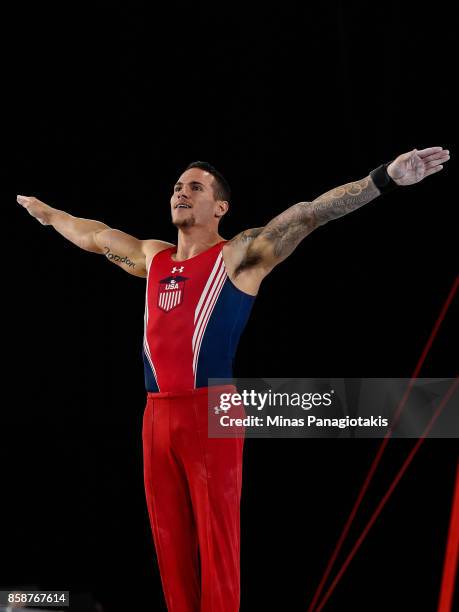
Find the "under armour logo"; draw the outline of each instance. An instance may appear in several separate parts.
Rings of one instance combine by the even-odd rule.
[[[182,267],[177,268],[179,267],[173,267],[172,271],[170,272],[173,273],[182,273],[184,269],[184,266],[180,266]]]
[[[226,414],[226,412],[229,410],[229,406],[223,406],[217,407],[219,406],[214,406],[214,410],[215,414],[220,414],[218,413],[223,412]]]

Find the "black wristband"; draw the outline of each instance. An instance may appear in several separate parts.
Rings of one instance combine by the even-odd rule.
[[[399,186],[389,175],[387,172],[387,166],[392,162],[390,162],[381,165],[370,172],[370,176],[372,179],[375,185],[381,193],[386,193],[398,188]]]

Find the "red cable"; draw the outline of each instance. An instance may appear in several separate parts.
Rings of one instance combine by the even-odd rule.
[[[420,357],[412,375],[406,391],[395,414],[393,422],[389,430],[386,434],[380,446],[372,463],[349,516],[341,533],[335,548],[331,556],[324,573],[307,611],[312,612],[316,603],[318,600],[344,542],[356,514],[359,508],[376,470],[380,462],[392,433],[392,429],[396,424],[403,408],[407,400],[415,379],[416,379],[435,338],[439,328],[454,297],[458,287],[459,281],[459,274],[455,280]]]
[[[314,612],[320,612],[336,586],[339,580],[347,568],[350,562],[361,545],[371,527],[374,523],[406,470],[435,422],[442,411],[443,407],[448,401],[459,382],[459,375],[449,388],[444,398],[440,403],[422,435],[418,440],[406,459],[391,485],[374,512],[342,566],[323,598],[320,604]]]
[[[459,460],[458,462],[456,476],[455,491],[453,495],[453,499],[450,523],[446,549],[442,581],[438,607],[438,612],[451,612],[452,608],[454,589],[454,584],[457,568],[459,545]]]

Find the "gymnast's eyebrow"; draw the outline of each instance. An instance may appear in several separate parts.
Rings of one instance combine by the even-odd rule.
[[[205,185],[197,181],[191,181],[190,184],[196,184],[200,185],[204,187]],[[182,185],[183,183],[179,181],[173,186]]]

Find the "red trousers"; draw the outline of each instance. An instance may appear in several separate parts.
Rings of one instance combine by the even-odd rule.
[[[208,438],[208,388],[200,388],[186,393],[149,393],[143,420],[143,433],[144,480],[147,504],[165,598],[169,612],[238,612],[240,600],[240,505],[244,438]],[[217,389],[232,392],[237,390],[230,384]],[[239,416],[246,416],[242,408],[238,406]]]

